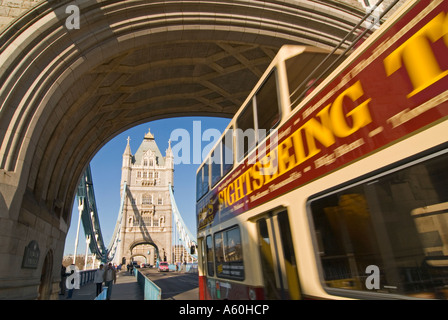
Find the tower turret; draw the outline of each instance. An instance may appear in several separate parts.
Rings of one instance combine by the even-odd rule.
[[[167,175],[168,184],[169,182],[173,187],[174,179],[174,156],[171,147],[171,140],[169,140],[168,143],[168,149],[166,149],[166,154],[165,158],[166,168],[168,172]]]
[[[133,157],[131,152],[130,143],[130,137],[128,137],[127,140],[127,144],[124,153],[123,152],[122,171],[121,185],[122,187],[125,181],[129,183],[130,183],[131,174],[130,170],[132,165],[132,159]]]

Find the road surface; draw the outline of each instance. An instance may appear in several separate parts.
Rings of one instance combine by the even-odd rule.
[[[172,271],[168,272],[160,272],[155,268],[141,268],[140,271],[159,287],[162,289],[161,300],[199,300],[198,277],[197,273],[185,273]]]

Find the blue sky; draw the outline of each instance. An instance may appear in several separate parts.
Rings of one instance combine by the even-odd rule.
[[[168,146],[168,139],[175,137],[174,133],[189,133],[191,150],[189,164],[176,164],[174,175],[174,189],[176,201],[180,212],[187,226],[194,235],[196,235],[195,204],[195,187],[196,181],[195,177],[199,164],[193,162],[193,150],[194,138],[196,143],[201,142],[201,150],[207,149],[211,142],[205,139],[206,135],[199,137],[193,135],[193,127],[201,129],[201,135],[209,129],[224,130],[231,119],[203,117],[181,117],[153,121],[137,126],[118,135],[108,142],[94,157],[90,163],[100,223],[105,244],[108,245],[112,236],[118,215],[120,203],[120,189],[122,156],[126,146],[128,135],[130,139],[130,143],[132,154],[136,152],[149,128],[163,156]],[[66,239],[64,255],[72,254],[74,251],[78,218],[77,200],[76,199],[73,208],[70,228]],[[181,147],[189,145],[184,140],[186,136],[184,135],[173,140],[171,144],[176,156],[177,154],[182,155],[179,151]],[[81,223],[78,247],[78,254],[84,254],[86,245],[84,231]],[[185,160],[185,154],[181,158]]]

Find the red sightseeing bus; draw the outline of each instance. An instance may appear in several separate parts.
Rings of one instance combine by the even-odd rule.
[[[224,132],[222,138],[199,168],[197,174],[197,221],[200,299],[400,299],[423,298],[447,299],[448,293],[448,0],[438,1],[408,1],[341,63],[336,62],[344,53],[327,55],[325,51],[310,47],[286,46],[282,48]],[[329,70],[324,79],[311,90],[306,86],[310,73],[317,68]]]

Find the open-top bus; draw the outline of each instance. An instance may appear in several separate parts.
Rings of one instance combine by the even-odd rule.
[[[297,46],[286,46],[282,48],[224,132],[220,142],[215,146],[197,172],[197,221],[200,299],[320,299],[448,298],[448,1],[435,1],[410,1],[403,5],[337,67],[330,65],[345,53],[328,55],[323,50]],[[306,85],[310,72],[318,67],[327,70],[329,74],[311,90]]]

